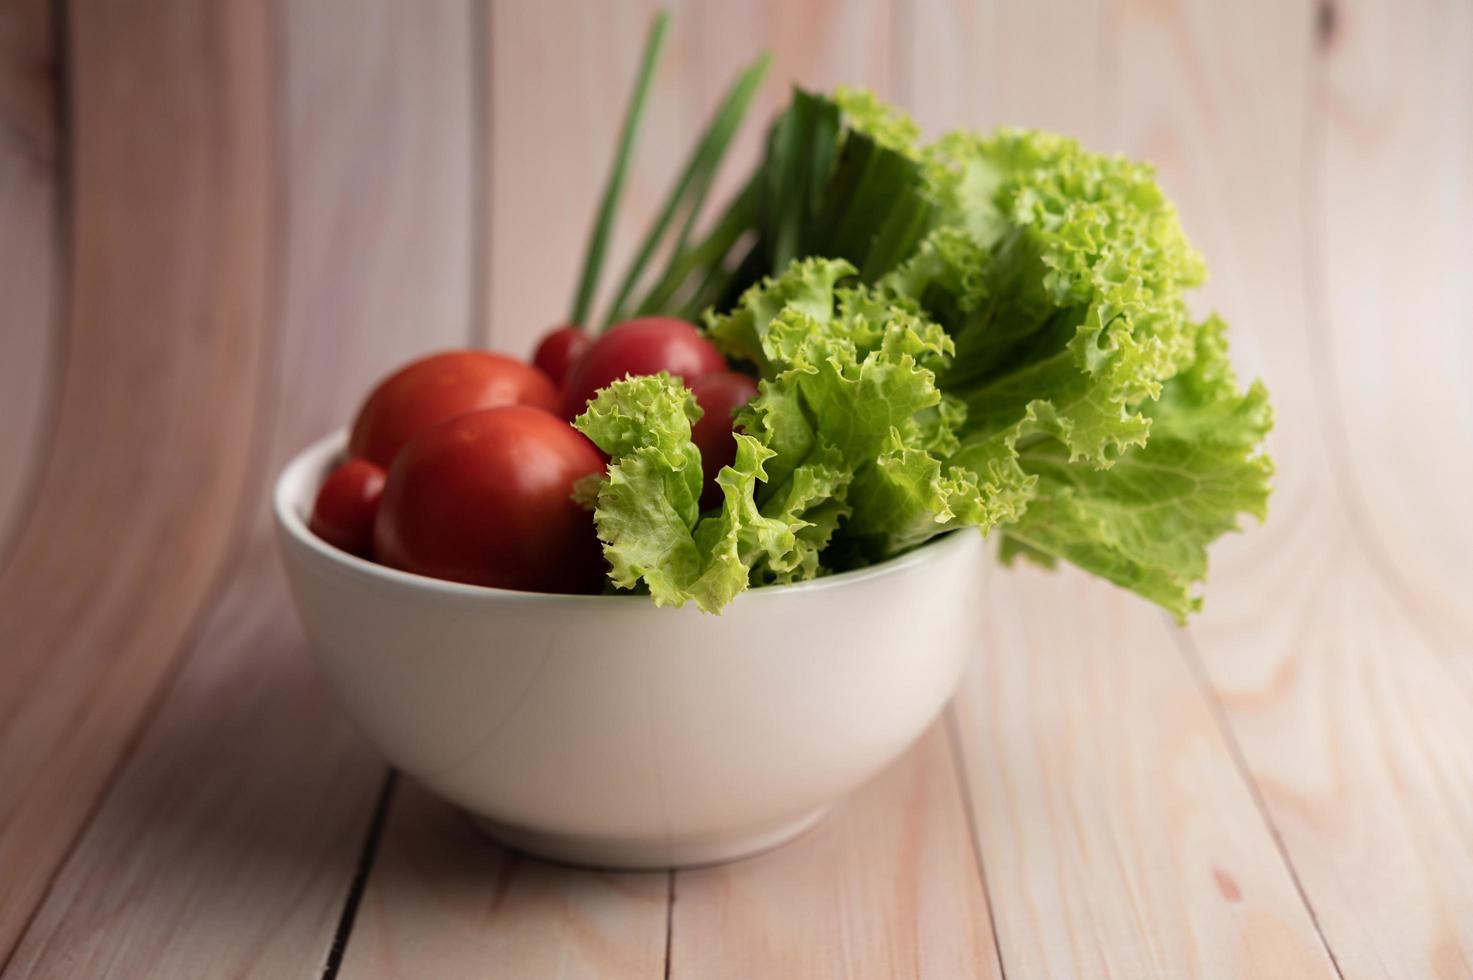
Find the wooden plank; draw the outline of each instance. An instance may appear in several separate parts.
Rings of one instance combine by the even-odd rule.
[[[373,383],[412,356],[466,343],[471,335],[472,258],[475,137],[472,120],[475,88],[470,0],[435,0],[410,7],[392,0],[289,0],[284,7],[287,147],[283,360],[280,388],[292,398],[292,411],[275,419],[272,469],[311,440],[346,424]]]
[[[1366,268],[1339,269],[1316,245],[1328,231],[1308,208],[1325,191],[1330,155],[1314,156],[1315,135],[1335,109],[1321,87],[1304,89],[1315,47],[1310,9],[1267,4],[1199,11],[1187,19],[1125,21],[1123,43],[1128,151],[1154,147],[1164,178],[1215,273],[1209,296],[1233,323],[1241,362],[1267,377],[1280,419],[1270,445],[1279,467],[1268,525],[1218,547],[1206,612],[1192,628],[1188,653],[1200,658],[1304,893],[1344,977],[1456,977],[1473,973],[1473,745],[1467,730],[1473,707],[1461,649],[1418,623],[1387,587],[1388,571],[1356,523],[1381,517],[1357,511],[1344,483],[1357,472],[1338,430],[1365,424],[1366,413],[1347,414],[1325,386],[1327,353],[1344,348],[1387,362],[1401,358],[1360,318],[1325,321],[1304,286],[1319,281],[1319,293],[1375,288],[1345,281]],[[1403,376],[1398,397],[1379,400],[1409,423],[1400,451],[1419,461],[1447,448],[1421,439],[1422,432],[1447,433],[1446,420],[1416,420],[1414,413],[1436,402]],[[1363,160],[1353,199],[1324,199],[1324,215],[1368,208],[1375,215],[1407,191],[1402,173],[1371,178]],[[1394,345],[1427,346],[1440,326],[1398,317]],[[1374,31],[1337,3],[1336,32]],[[1415,8],[1396,28],[1425,33],[1428,8]],[[1420,246],[1388,240],[1377,254]],[[1413,508],[1429,497],[1424,491],[1397,504]]]
[[[156,717],[63,870],[5,976],[317,977],[323,968],[384,773],[381,763],[342,718],[312,668],[288,601],[265,516],[268,479],[289,454],[344,421],[368,384],[389,366],[429,347],[464,343],[469,325],[470,46],[468,5],[462,0],[416,5],[343,1],[292,4],[284,8],[285,199],[290,207],[282,241],[284,296],[274,375],[265,400],[281,409],[260,416],[268,443],[250,495],[250,542]],[[206,46],[185,32],[180,42]]]
[[[1129,596],[1071,570],[1053,576],[1023,567],[997,579],[987,595],[992,624],[956,703],[957,727],[994,914],[1002,963],[1010,975],[1047,977],[1334,976],[1325,951],[1207,699],[1153,610]],[[907,31],[912,89],[921,121],[931,130],[1011,124],[1062,130],[1101,150],[1116,145],[1117,62],[1123,55],[1107,44],[1105,5],[1046,3],[973,6],[918,3]]]
[[[736,192],[761,152],[769,123],[788,104],[793,85],[824,92],[843,84],[871,89],[883,99],[899,100],[905,92],[899,29],[905,5],[894,0],[852,0],[838,6],[765,0],[761,3],[733,4],[707,0],[693,8],[688,19],[702,72],[702,101],[712,106],[737,72],[765,49],[773,58],[768,78],[732,148],[722,177],[713,193],[714,201]],[[693,114],[682,143],[689,144],[704,123],[705,108],[697,119]]]
[[[756,977],[934,978],[938,980],[1001,977],[988,913],[947,735],[939,723],[900,761],[850,799],[807,836],[766,855],[730,865],[675,874],[670,977],[716,980]]]
[[[1001,125],[1054,129],[1092,142],[1108,131],[1114,93],[1108,82],[1108,52],[1101,43],[1101,29],[1110,6],[1102,1],[976,3],[922,0],[901,5],[904,77],[898,87],[909,112],[932,135],[964,125],[985,130]]]
[[[343,718],[314,671],[289,606],[271,538],[256,537],[176,684],[43,903],[4,975],[8,978],[198,978],[202,977],[315,978],[321,974],[385,770]]]
[[[1473,741],[1468,732],[1473,698],[1457,683],[1361,558],[1343,523],[1320,522],[1309,510],[1294,515],[1315,529],[1293,546],[1264,544],[1255,555],[1234,555],[1230,566],[1268,570],[1262,595],[1224,597],[1193,631],[1194,639],[1305,894],[1345,977],[1462,977],[1473,971]]]
[[[0,330],[0,458],[8,462],[0,471],[0,563],[4,559],[38,466],[49,425],[47,410],[54,387],[55,290],[60,276],[60,245],[57,239],[58,174],[56,72],[51,4],[43,0],[23,0],[0,8],[0,215],[4,215],[5,231],[0,237],[0,296],[5,297]]]
[[[266,74],[266,18],[260,4],[212,6],[161,3],[132,8],[79,3],[68,15],[73,166],[73,267],[64,377],[54,437],[32,511],[0,581],[0,783],[0,956],[8,951],[129,743],[225,558],[245,476],[266,311],[269,137]]]
[[[1473,603],[1468,602],[1469,552],[1473,545],[1473,524],[1466,515],[1467,486],[1473,485],[1473,389],[1466,377],[1473,360],[1473,291],[1466,274],[1473,247],[1473,85],[1473,5],[1419,3],[1404,9],[1362,2],[1339,4],[1335,21],[1319,45],[1313,94],[1317,110],[1310,151],[1316,179],[1308,200],[1312,208],[1313,342],[1324,352],[1325,397],[1338,421],[1336,454],[1346,465],[1343,477],[1354,492],[1353,520],[1388,588],[1434,645],[1463,650],[1473,646]],[[1473,661],[1461,658],[1473,678]]]
[[[994,911],[1002,960],[1009,974],[1033,977],[1332,977],[1335,973],[1206,698],[1150,608],[1077,572],[1018,568],[995,583],[989,599],[993,613],[981,652],[956,701],[958,729]]]
[[[339,977],[343,980],[411,980],[432,976],[440,980],[494,976],[604,980],[664,977],[668,876],[663,873],[616,874],[564,868],[514,854],[490,843],[457,810],[406,780],[398,788],[383,845],[377,857]]]

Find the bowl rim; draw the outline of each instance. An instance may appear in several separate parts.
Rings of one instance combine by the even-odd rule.
[[[343,457],[347,442],[346,427],[316,440],[295,454],[279,472],[272,490],[272,510],[279,532],[318,559],[355,578],[441,596],[504,602],[604,604],[642,604],[653,610],[659,608],[645,594],[605,595],[530,592],[448,581],[388,567],[340,550],[313,534],[297,504],[315,499],[317,487],[306,490],[313,474],[336,457]],[[983,535],[967,527],[945,532],[913,549],[874,565],[800,582],[747,588],[732,601],[747,603],[800,593],[823,591],[891,575],[938,558],[963,546],[972,534]]]

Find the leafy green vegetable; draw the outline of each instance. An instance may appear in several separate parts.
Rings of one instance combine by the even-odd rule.
[[[959,354],[942,385],[969,405],[971,431],[993,433],[1014,426],[1032,406],[1036,428],[1065,444],[1073,460],[1105,467],[1127,449],[1145,444],[1149,423],[1136,407],[1159,394],[1161,383],[1181,369],[1191,352],[1194,334],[1181,292],[1201,279],[1201,263],[1182,235],[1175,212],[1144,164],[1085,152],[1070,140],[1046,134],[1005,131],[988,140],[957,133],[942,140],[933,152],[932,183],[952,195],[951,216],[963,223],[991,211],[1007,217],[1007,231],[990,241],[958,224],[937,229],[905,266],[889,275],[887,285],[927,307],[955,337]],[[990,188],[990,201],[963,206],[962,185]]]
[[[765,233],[753,250],[765,255],[768,267],[775,272],[785,268],[794,259],[808,252],[803,237],[817,210],[825,176],[829,170],[837,150],[840,125],[838,108],[827,100],[795,89],[791,106],[773,125],[768,137],[763,204],[759,217]]]
[[[1066,560],[1157,602],[1181,619],[1197,607],[1208,545],[1246,514],[1264,516],[1272,467],[1259,448],[1272,422],[1266,393],[1257,383],[1241,391],[1230,370],[1221,320],[1193,321],[1184,296],[1204,279],[1204,268],[1148,165],[1089,152],[1063,136],[1023,130],[948,134],[927,146],[912,121],[863,92],[843,89],[829,97],[799,91],[770,129],[765,154],[737,197],[695,244],[678,249],[637,309],[686,316],[705,308],[708,334],[728,357],[761,375],[758,397],[738,414],[738,463],[722,472],[723,507],[699,516],[699,460],[689,450],[689,412],[666,405],[596,404],[579,424],[616,459],[597,501],[598,521],[620,587],[644,581],[659,601],[693,600],[715,609],[748,584],[793,581],[889,557],[955,527],[1000,528],[1005,559]],[[616,437],[615,415],[646,435],[625,446]]]
[[[903,260],[932,227],[935,208],[927,183],[929,164],[918,147],[918,131],[913,122],[859,90],[841,90],[832,98],[795,88],[790,106],[770,125],[763,159],[743,190],[713,224],[711,233],[696,245],[678,250],[636,308],[637,312],[695,316],[708,307],[728,310],[745,291],[768,275],[780,274],[796,258],[811,255],[848,259],[871,282]]]
[[[1020,520],[1007,528],[1002,553],[1006,560],[1020,554],[1048,563],[1059,557],[1136,592],[1168,609],[1181,622],[1202,603],[1193,586],[1207,574],[1206,546],[1223,533],[1237,528],[1240,511],[1264,519],[1273,465],[1257,448],[1271,426],[1272,415],[1264,388],[1255,382],[1245,394],[1238,391],[1226,360],[1221,321],[1212,318],[1198,330],[1195,360],[1187,370],[1166,383],[1161,398],[1149,406],[1150,440],[1105,470],[1069,464],[1063,445],[1050,439],[1022,452],[1022,466],[1039,479],[1037,493]]]
[[[1240,394],[1228,368],[1222,323],[1192,323],[1182,294],[1204,277],[1202,263],[1183,235],[1175,211],[1144,164],[1085,152],[1072,141],[1049,134],[1005,131],[989,139],[953,133],[931,150],[933,187],[948,199],[947,220],[885,284],[933,312],[955,336],[959,354],[942,387],[969,407],[959,463],[986,457],[1007,471],[1007,446],[1017,451],[1017,465],[1038,483],[1027,509],[1005,532],[1003,556],[1022,554],[1046,561],[1061,557],[1139,593],[1182,617],[1200,604],[1192,588],[1206,574],[1206,547],[1246,512],[1263,516],[1271,467],[1256,450],[1272,420],[1261,385]]]
[[[629,589],[644,581],[657,604],[681,604],[691,598],[714,612],[747,586],[747,568],[735,562],[725,534],[702,530],[698,504],[702,485],[701,457],[690,436],[690,426],[702,414],[690,393],[665,374],[621,380],[603,389],[574,424],[614,460],[596,496],[595,520],[615,586]],[[760,470],[760,459],[746,458],[748,481]],[[741,492],[740,480],[728,480],[724,492]]]
[[[989,527],[1019,514],[1028,490],[1026,477],[983,485],[975,471],[952,466],[947,456],[960,445],[955,433],[965,420],[965,408],[954,399],[944,399],[935,381],[954,349],[947,333],[904,304],[893,302],[863,285],[839,286],[856,268],[842,259],[807,259],[794,263],[784,274],[750,289],[731,314],[710,319],[709,335],[729,355],[759,363],[764,377],[757,398],[737,416],[738,426],[775,452],[768,465],[770,483],[759,490],[759,500],[770,499],[812,464],[849,473],[844,513],[833,530],[833,542],[856,560],[883,558],[957,526]]]
[[[690,600],[708,612],[717,612],[747,587],[753,573],[762,581],[788,581],[817,575],[817,556],[841,509],[844,475],[816,460],[780,494],[759,509],[753,497],[757,482],[767,478],[763,465],[774,453],[750,435],[738,435],[736,460],[717,475],[724,499],[719,509],[702,517],[698,509],[702,478],[700,453],[691,439],[691,424],[702,414],[689,391],[665,373],[620,380],[603,389],[574,424],[613,459],[595,497],[595,520],[615,587],[629,589],[644,583],[657,605],[681,605]]]

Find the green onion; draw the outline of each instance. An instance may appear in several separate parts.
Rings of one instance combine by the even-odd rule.
[[[604,326],[627,317],[626,304],[638,281],[678,212],[684,208],[687,216],[671,253],[677,255],[684,250],[692,227],[697,218],[726,150],[770,65],[771,56],[765,53],[741,73],[724,98],[645,237],[611,304]]]
[[[702,241],[672,257],[666,271],[636,308],[636,315],[669,313],[667,305],[696,270],[723,263],[731,249],[755,224],[761,197],[761,188],[755,176],[734,200]]]
[[[597,219],[588,243],[570,322],[579,325],[584,325],[595,292],[615,214],[625,181],[629,160],[655,70],[667,31],[669,18],[667,12],[659,11],[653,19],[643,53],[635,88],[626,112],[615,158],[602,198]]]
[[[833,101],[795,88],[791,106],[772,127],[765,166],[768,176],[770,210],[766,213],[767,227],[762,230],[769,260],[768,272],[779,275],[795,259],[811,252],[805,246],[820,205],[820,197],[829,178],[839,146],[842,127],[841,111]]]

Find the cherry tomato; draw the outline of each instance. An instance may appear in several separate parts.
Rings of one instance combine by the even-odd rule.
[[[567,325],[552,330],[541,340],[534,354],[533,365],[544,372],[556,386],[562,387],[571,368],[593,343],[592,338],[577,326]]]
[[[733,436],[733,412],[758,394],[757,382],[747,375],[730,371],[720,371],[699,377],[686,384],[705,414],[692,426],[692,438],[701,454],[704,483],[700,506],[703,510],[718,506],[722,500],[722,492],[714,480],[720,469],[735,462],[736,442]]]
[[[355,458],[343,463],[331,472],[319,489],[309,523],[310,530],[325,541],[342,550],[366,558],[372,558],[374,525],[386,479],[385,470],[367,460]]]
[[[375,528],[375,549],[378,560],[389,566],[442,579],[480,585],[539,592],[594,592],[601,588],[605,567],[591,514],[569,499],[574,482],[587,474],[602,472],[604,461],[594,445],[555,414],[521,405],[469,412],[425,430],[407,444],[392,464]]]
[[[379,383],[364,403],[354,423],[349,442],[349,452],[387,469],[400,449],[418,433],[438,423],[470,411],[510,404],[525,404],[552,411],[559,409],[558,391],[542,372],[513,358],[478,350],[454,350],[431,355],[408,364]]]
[[[663,370],[684,380],[726,369],[726,364],[718,350],[690,323],[672,318],[650,317],[625,322],[614,326],[596,340],[570,372],[563,393],[563,413],[568,420],[577,417],[600,388],[624,377],[655,374]]]

